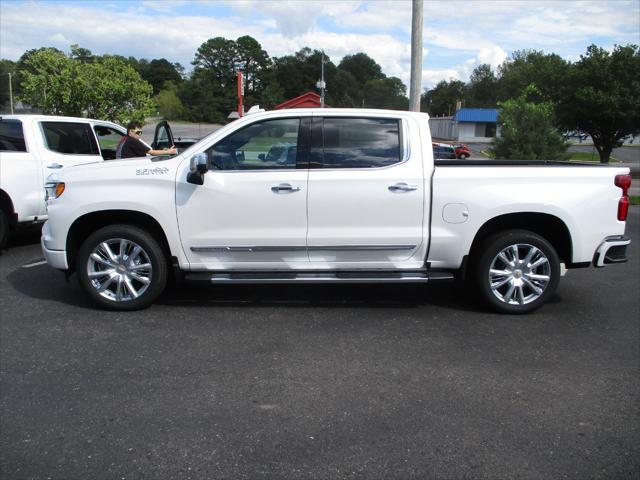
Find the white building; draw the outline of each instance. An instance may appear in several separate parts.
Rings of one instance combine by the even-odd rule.
[[[464,142],[474,142],[487,143],[492,141],[494,137],[499,136],[499,130],[497,127],[498,109],[480,108],[462,108],[456,112],[453,117],[438,117],[430,118],[429,122],[432,136],[437,139]]]

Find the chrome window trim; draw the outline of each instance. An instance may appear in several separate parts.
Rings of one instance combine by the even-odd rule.
[[[299,141],[302,118],[306,117],[302,115],[298,116],[292,116],[269,118],[258,120],[259,121],[249,123],[234,130],[226,136],[211,144],[203,150],[205,154],[207,150],[212,149],[220,142],[242,130],[258,124],[271,121],[288,120],[298,120],[299,124],[296,144],[296,148]],[[252,169],[245,169],[223,170],[212,168],[208,169],[208,173],[245,173],[268,172],[304,171],[308,171],[308,168],[297,168],[274,168]],[[296,157],[296,165],[297,163],[297,155]]]
[[[352,116],[332,116],[328,114],[327,115],[317,116],[317,118],[363,118],[368,119],[375,118],[380,119],[397,120],[401,122],[401,128],[399,128],[399,135],[402,136],[400,145],[401,149],[401,157],[399,162],[381,167],[363,167],[341,168],[325,168],[321,167],[317,168],[309,168],[309,171],[336,172],[345,171],[351,171],[355,172],[364,170],[369,171],[379,171],[397,167],[406,164],[410,158],[410,148],[408,140],[409,134],[409,129],[406,117],[380,116],[371,117],[367,116],[362,117]]]
[[[307,246],[236,246],[232,247],[228,246],[203,246],[193,247],[189,247],[192,252],[208,253],[223,252],[270,252],[293,251],[302,251],[306,250]]]

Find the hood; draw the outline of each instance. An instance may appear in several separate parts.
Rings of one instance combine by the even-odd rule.
[[[182,158],[179,156],[160,161],[156,161],[158,159],[145,157],[103,161],[66,167],[59,172],[52,173],[47,180],[52,181],[86,180],[95,179],[115,178],[120,177],[124,179],[139,178],[145,176],[159,176],[170,175],[170,172],[174,172]]]

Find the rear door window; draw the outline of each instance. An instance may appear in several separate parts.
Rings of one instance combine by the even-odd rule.
[[[62,122],[54,122],[46,121],[41,123],[46,143],[48,149],[63,154],[92,155],[98,155],[99,152],[97,143],[91,127],[88,123]]]
[[[313,121],[323,122],[323,128],[319,129],[314,125],[310,168],[376,168],[389,166],[402,161],[400,119],[342,117],[336,118],[327,117]],[[319,133],[321,138],[317,138]]]
[[[0,151],[4,151],[27,152],[22,123],[20,120],[8,119],[0,120]]]

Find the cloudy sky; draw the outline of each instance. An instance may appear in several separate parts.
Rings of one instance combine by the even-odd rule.
[[[252,35],[272,57],[290,54],[305,46],[324,50],[337,65],[344,55],[364,51],[380,64],[387,75],[400,77],[408,86],[410,58],[411,4],[409,0],[340,1],[290,0],[181,1],[177,0],[28,1],[0,0],[0,58],[15,60],[27,49],[52,46],[68,52],[70,44],[78,44],[98,54],[111,53],[150,59],[163,57],[189,68],[197,48],[207,39],[218,36],[234,39],[243,35]],[[424,0],[424,47],[423,86],[432,86],[441,79],[457,78],[465,80],[476,65],[486,63],[497,66],[516,49],[534,49],[555,53],[574,61],[592,43],[609,49],[615,44],[640,43],[640,0],[578,1],[551,1],[539,0],[517,1],[460,0],[438,1]]]

